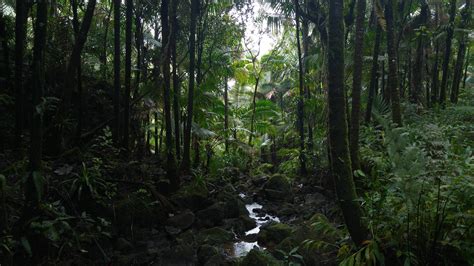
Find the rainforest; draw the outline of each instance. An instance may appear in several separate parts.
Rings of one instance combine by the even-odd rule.
[[[0,0],[0,265],[177,265],[280,266],[474,265],[474,88],[472,0]]]

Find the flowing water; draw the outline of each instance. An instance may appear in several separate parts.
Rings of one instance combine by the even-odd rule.
[[[280,222],[279,218],[271,215],[267,214],[262,215],[261,212],[256,212],[256,210],[262,209],[262,205],[255,202],[250,204],[246,204],[246,207],[249,213],[250,218],[256,221],[256,227],[246,232],[245,235],[258,234],[260,231],[260,227],[267,222],[272,221]],[[253,242],[249,242],[242,240],[234,243],[233,244],[229,251],[233,257],[240,257],[245,256],[248,252],[254,248],[260,248],[257,241]],[[242,198],[246,198],[245,194],[241,193],[238,195]]]

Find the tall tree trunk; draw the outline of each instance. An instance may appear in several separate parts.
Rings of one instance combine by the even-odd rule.
[[[167,178],[169,179],[172,190],[176,190],[179,185],[179,180],[176,174],[175,158],[173,153],[173,149],[171,111],[170,88],[171,83],[170,80],[171,77],[170,72],[170,35],[169,12],[169,0],[162,0],[160,13],[161,17],[162,35],[162,52],[163,62],[162,66],[163,80],[164,113],[166,134],[165,136],[166,146],[166,157],[167,155],[166,166]]]
[[[439,89],[438,85],[439,81],[439,75],[438,71],[439,67],[439,43],[440,42],[436,41],[435,46],[435,50],[434,61],[432,71],[431,93],[431,101],[432,105],[439,102],[438,100],[439,98],[439,94],[438,89]]]
[[[78,102],[79,100],[78,107],[77,121],[76,134],[76,141],[79,141],[81,135],[83,124],[83,99],[82,76],[82,66],[81,57],[79,54],[79,63],[77,67],[77,71],[76,76],[77,83],[76,83],[78,94]],[[78,8],[78,4],[77,0],[71,0],[71,2],[73,13],[73,28],[76,41],[79,36],[80,29],[79,27]]]
[[[308,20],[303,18],[302,23],[302,32],[303,62],[303,78],[305,78],[308,71],[307,62],[306,64],[306,59],[309,54],[309,25]],[[313,157],[314,146],[313,137],[313,128],[314,120],[313,113],[310,111],[308,115],[308,121],[307,125],[308,129],[308,139],[307,152]],[[311,100],[311,94],[309,86],[305,82],[304,84],[305,96],[307,100]]]
[[[359,150],[360,104],[361,100],[362,78],[363,63],[364,39],[364,33],[365,29],[364,25],[365,21],[366,0],[357,0],[357,10],[355,40],[353,71],[352,105],[350,139],[350,148],[352,167],[354,169],[360,169]]]
[[[442,75],[440,90],[439,102],[442,108],[445,108],[446,104],[446,92],[448,76],[450,56],[451,56],[452,40],[454,32],[454,23],[456,12],[456,0],[450,0],[450,10],[449,14],[450,18],[449,20],[449,24],[446,31],[447,31],[446,38],[445,50],[442,69],[443,74]]]
[[[229,136],[229,134],[228,129],[229,131],[228,124],[228,111],[229,107],[228,96],[228,80],[227,75],[225,75],[224,80],[224,126],[225,146],[225,150],[226,154],[228,152],[229,140],[228,142]]]
[[[402,124],[400,105],[400,97],[398,80],[397,59],[397,52],[395,36],[395,28],[393,12],[394,0],[388,0],[385,9],[385,15],[387,27],[387,42],[388,64],[388,79],[387,90],[389,90],[390,96],[391,105],[392,117],[393,122],[399,126],[403,125]]]
[[[415,61],[412,78],[413,87],[411,92],[410,99],[412,103],[421,103],[422,101],[421,97],[423,90],[424,71],[425,67],[424,68],[425,50],[425,39],[424,32],[420,32],[417,45]],[[421,11],[419,16],[420,20],[420,26],[423,27],[427,22],[429,15],[429,6],[425,1],[421,1]]]
[[[22,138],[24,123],[24,104],[25,94],[23,84],[23,65],[25,45],[26,30],[27,12],[26,1],[22,0],[17,0],[16,3],[15,32],[15,142],[15,148],[21,151],[22,142]],[[17,153],[21,156],[21,152]]]
[[[357,245],[361,245],[368,235],[368,230],[362,223],[362,212],[358,202],[354,184],[352,177],[352,170],[349,152],[348,133],[348,129],[345,109],[344,84],[344,45],[343,0],[332,0],[329,5],[328,44],[328,93],[329,123],[329,142],[331,162],[331,168],[339,203],[343,213],[344,219],[353,240]]]
[[[463,89],[467,88],[466,87],[466,82],[468,75],[468,71],[470,55],[470,47],[467,47],[466,61],[465,64],[463,80],[462,83],[463,81]]]
[[[296,31],[297,47],[298,55],[299,77],[299,95],[298,100],[297,113],[298,119],[297,124],[300,137],[300,153],[299,157],[300,163],[300,171],[301,175],[306,175],[307,173],[306,165],[305,146],[304,118],[304,72],[303,67],[301,47],[300,38],[300,28],[299,13],[296,7],[295,13]],[[295,2],[295,7],[299,6],[298,5],[298,0],[294,0]]]
[[[114,90],[113,101],[114,109],[113,132],[113,138],[116,145],[118,145],[120,140],[120,87],[121,89],[120,80],[120,70],[121,66],[120,57],[121,51],[120,38],[120,34],[121,0],[114,0],[113,5],[114,3]]]
[[[460,41],[459,39],[459,44],[458,53],[455,66],[451,92],[450,99],[452,103],[458,103],[459,88],[463,73],[463,67],[466,50],[469,39],[468,33],[463,32]],[[466,0],[466,3],[463,9],[461,14],[462,20],[460,27],[461,29],[465,30],[468,28],[471,15],[471,0]]]
[[[111,4],[106,20],[104,24],[105,28],[102,43],[102,48],[100,56],[102,77],[105,81],[107,78],[107,61],[108,35],[110,20],[111,14],[114,9],[115,8],[113,8],[115,4]]]
[[[32,63],[32,103],[33,105],[32,112],[30,158],[29,156],[30,170],[30,174],[27,180],[25,191],[25,199],[28,207],[33,208],[37,208],[40,201],[41,193],[41,188],[39,188],[34,184],[43,184],[43,181],[37,180],[42,178],[40,173],[42,166],[41,159],[42,161],[43,139],[43,113],[37,111],[42,103],[42,99],[44,95],[45,75],[44,63],[47,29],[47,13],[48,7],[47,0],[39,0],[37,3],[37,8],[34,35],[33,60]]]
[[[365,119],[366,123],[370,123],[371,120],[372,110],[374,98],[378,89],[378,74],[379,68],[378,59],[380,52],[380,46],[382,34],[382,29],[379,23],[376,21],[376,32],[373,52],[372,63],[371,76],[370,80],[368,100],[367,105]]]
[[[173,107],[174,129],[175,150],[177,159],[180,160],[181,156],[180,133],[180,108],[179,104],[180,90],[180,84],[178,72],[177,44],[178,32],[179,26],[177,16],[178,1],[172,1],[171,13],[171,17],[172,29],[170,41],[172,56],[172,65],[173,87]]]
[[[11,74],[10,67],[10,55],[7,36],[6,31],[6,22],[3,10],[0,10],[0,50],[1,48],[4,64],[2,71],[2,75],[5,80],[0,82],[0,86],[9,90],[10,88],[10,78]]]
[[[123,134],[123,140],[122,146],[127,157],[129,154],[129,140],[130,118],[130,104],[131,82],[131,66],[132,44],[132,33],[133,11],[133,4],[132,0],[126,0],[126,11],[125,44],[125,84],[124,107],[124,111]]]
[[[182,171],[189,174],[190,168],[190,155],[191,133],[192,123],[193,117],[194,97],[195,75],[195,48],[196,28],[197,18],[199,7],[199,0],[191,0],[191,10],[190,29],[189,52],[189,78],[188,93],[187,114],[184,134],[183,145],[183,152]]]
[[[252,111],[250,128],[250,132],[249,136],[248,145],[252,146],[252,142],[254,131],[255,116],[256,110],[256,97],[259,83],[260,79],[260,73],[258,73],[258,77],[256,77],[256,83],[255,83],[253,95],[252,100]]]

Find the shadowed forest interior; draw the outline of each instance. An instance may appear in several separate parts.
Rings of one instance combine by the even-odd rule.
[[[348,265],[474,265],[474,104],[472,0],[0,0],[0,265]]]

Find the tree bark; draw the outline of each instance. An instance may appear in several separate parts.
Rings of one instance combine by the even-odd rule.
[[[329,119],[329,142],[331,162],[331,168],[339,203],[342,210],[346,225],[353,240],[358,245],[362,245],[363,241],[367,239],[368,231],[361,219],[362,215],[362,211],[357,199],[354,183],[352,177],[352,170],[349,152],[348,133],[346,114],[344,90],[344,45],[343,0],[332,0],[329,5],[328,44],[328,97]]]
[[[190,29],[189,52],[189,77],[188,94],[187,113],[184,136],[183,143],[183,159],[181,168],[184,173],[189,173],[190,169],[190,153],[191,135],[191,131],[193,116],[194,95],[195,77],[195,50],[196,30],[197,16],[199,8],[199,0],[191,0],[191,10]]]
[[[33,103],[31,122],[31,141],[29,162],[30,172],[25,188],[25,199],[28,207],[37,208],[40,201],[41,193],[35,185],[35,183],[42,183],[42,181],[34,180],[38,178],[42,178],[40,172],[42,167],[43,135],[43,114],[39,107],[42,103],[44,94],[45,76],[44,62],[47,30],[47,13],[48,7],[47,0],[39,0],[37,4],[37,8],[34,35],[33,57],[32,66],[32,105]]]
[[[460,83],[463,75],[463,66],[467,48],[469,38],[468,33],[463,32],[460,40],[459,41],[459,46],[458,51],[452,84],[450,99],[452,103],[457,103],[458,99]],[[466,0],[466,3],[462,11],[461,15],[462,19],[461,24],[459,28],[465,30],[468,28],[471,15],[471,0]]]
[[[364,25],[365,21],[366,0],[357,0],[357,11],[355,35],[355,43],[353,63],[353,77],[352,100],[351,126],[350,137],[350,148],[352,167],[354,169],[360,169],[359,150],[360,105],[361,100],[362,78],[363,63],[364,39],[364,33],[365,29]]]
[[[387,89],[390,93],[390,97],[392,116],[393,123],[397,124],[398,126],[402,126],[401,112],[400,107],[400,96],[398,80],[397,59],[397,52],[395,36],[395,29],[393,13],[394,0],[388,0],[385,9],[385,15],[387,27],[387,42],[388,64],[388,80]]]
[[[439,102],[442,108],[446,108],[446,92],[448,76],[450,56],[451,56],[452,40],[454,33],[454,23],[456,12],[456,0],[450,0],[450,10],[449,14],[450,18],[449,20],[449,24],[446,31],[447,31],[446,38],[445,50],[443,62],[442,71],[443,72],[442,77],[440,89]]]
[[[114,3],[114,91],[113,100],[114,110],[113,131],[113,135],[114,143],[118,146],[120,139],[120,86],[121,88],[120,79],[120,70],[121,66],[120,57],[121,52],[120,37],[120,20],[121,14],[120,10],[121,6],[121,0],[114,0],[113,5]]]
[[[130,118],[130,105],[131,83],[131,65],[132,43],[132,33],[133,11],[133,4],[132,0],[126,0],[126,13],[125,17],[126,21],[125,36],[125,84],[124,107],[124,114],[122,147],[127,157],[129,156],[129,140]]]
[[[170,41],[172,56],[172,66],[173,88],[173,110],[174,126],[174,130],[175,150],[177,159],[180,160],[181,156],[180,131],[180,108],[179,104],[180,90],[180,84],[178,72],[177,43],[179,24],[177,17],[178,0],[172,1],[171,13],[171,17],[172,29]]]
[[[369,88],[369,92],[367,105],[365,119],[366,123],[370,123],[372,114],[372,110],[374,98],[378,89],[378,76],[379,68],[378,59],[380,52],[380,46],[382,34],[382,29],[378,22],[376,22],[376,32],[373,52],[372,63],[371,76]]]
[[[416,52],[415,62],[413,70],[412,80],[413,86],[411,92],[410,99],[412,103],[418,104],[422,102],[421,97],[423,90],[424,71],[425,47],[425,42],[424,29],[419,32],[417,47]],[[421,1],[421,11],[419,16],[420,22],[420,26],[423,27],[426,25],[428,19],[429,13],[429,6],[425,1]]]
[[[165,127],[166,160],[166,175],[170,182],[171,188],[172,190],[176,190],[179,185],[179,180],[176,175],[175,162],[175,158],[173,153],[173,149],[171,111],[170,88],[171,83],[170,81],[171,77],[170,72],[170,35],[169,12],[169,0],[162,0],[160,9],[162,32],[162,56],[163,60],[162,64],[163,84],[164,109]]]
[[[22,0],[16,0],[15,35],[15,137],[14,144],[15,148],[21,151],[23,130],[24,124],[24,104],[25,94],[23,84],[23,71],[26,30],[27,12],[26,1]],[[21,157],[21,152],[17,153]]]
[[[297,125],[300,137],[300,152],[299,156],[300,164],[300,174],[304,176],[307,174],[306,164],[305,147],[304,117],[304,72],[303,68],[301,47],[300,38],[300,28],[299,13],[297,8],[295,11],[296,35],[297,43],[299,74],[299,93],[297,109],[297,116],[298,118]],[[296,8],[298,5],[298,0],[294,0]]]
[[[229,140],[228,142],[229,134],[228,129],[229,131],[228,124],[228,111],[229,107],[228,96],[228,80],[227,75],[225,75],[224,80],[224,126],[225,146],[225,150],[226,154],[228,152]]]

